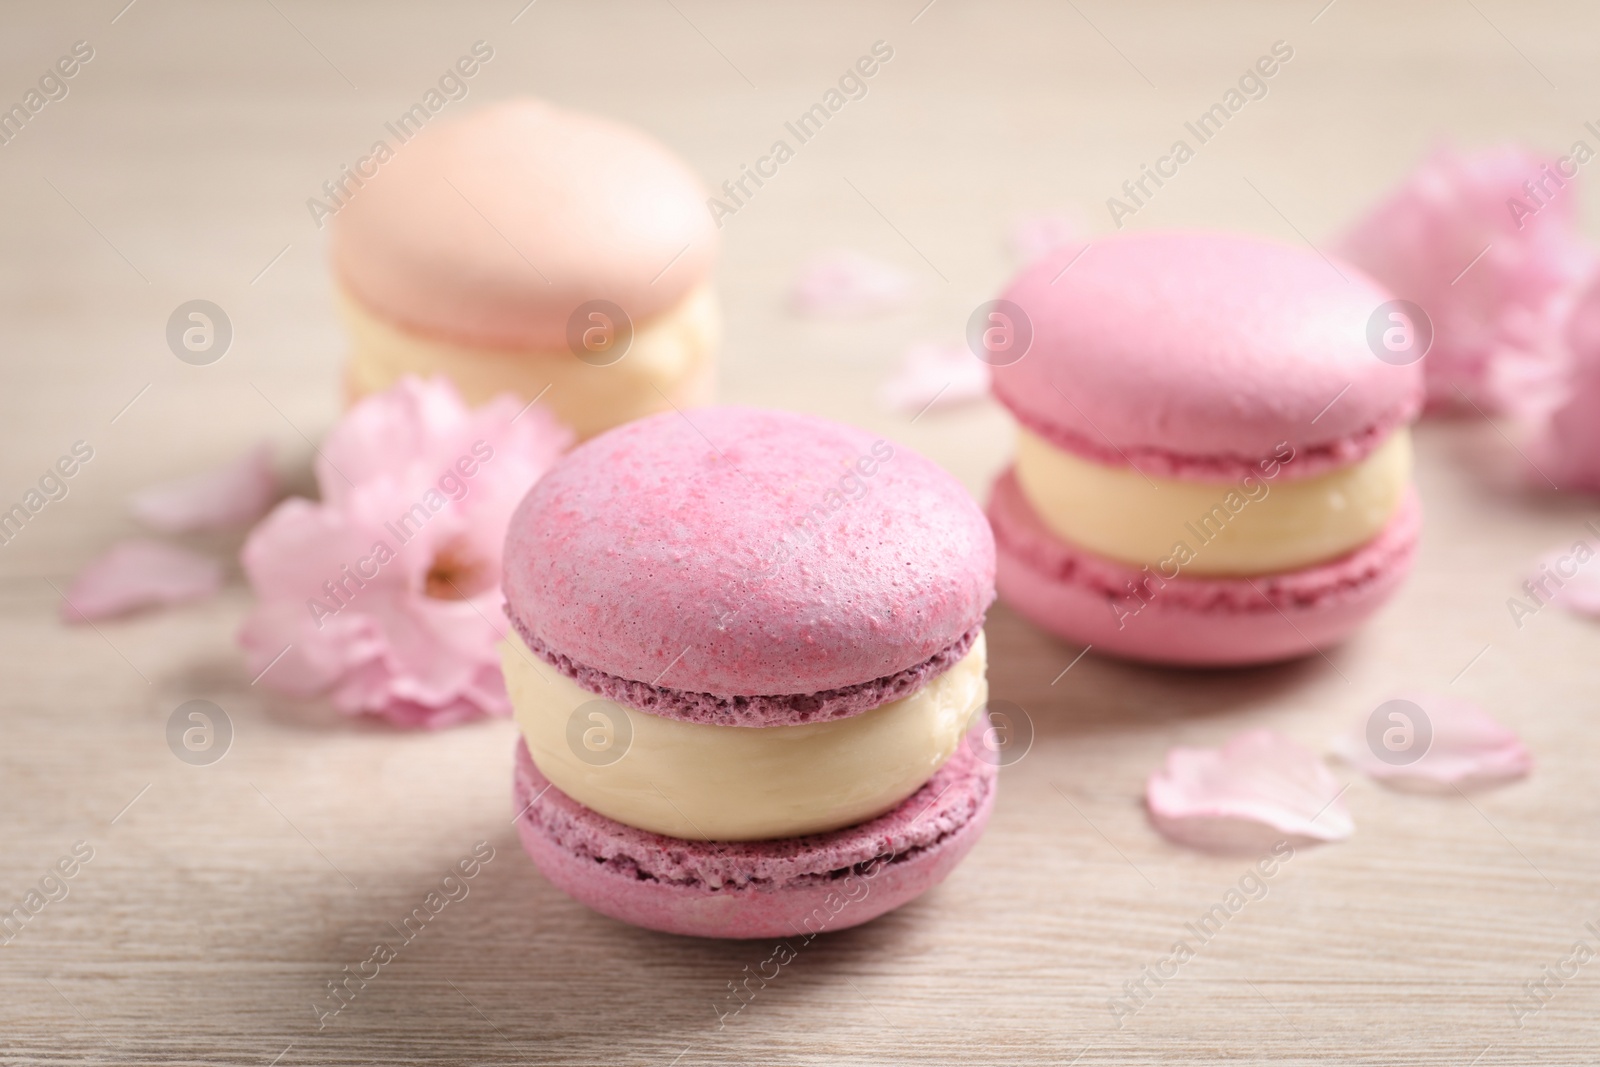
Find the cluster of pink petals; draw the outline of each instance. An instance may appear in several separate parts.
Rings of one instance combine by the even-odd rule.
[[[191,477],[149,487],[135,494],[130,501],[130,509],[134,516],[149,527],[167,533],[243,528],[260,518],[281,495],[281,483],[274,464],[270,443],[262,442],[235,461]]]
[[[1341,798],[1342,788],[1317,754],[1281,735],[1267,730],[1254,730],[1239,734],[1217,749],[1176,747],[1168,751],[1164,767],[1151,774],[1146,786],[1146,803],[1153,826],[1175,843],[1210,851],[1257,853],[1284,839],[1294,844],[1343,840],[1354,831],[1353,821]]]
[[[882,384],[879,396],[880,402],[889,409],[915,415],[931,408],[945,408],[979,401],[987,396],[991,380],[989,366],[975,357],[965,345],[922,343],[908,349],[895,373]]]
[[[66,593],[61,616],[68,622],[85,622],[120,616],[148,608],[176,604],[211,597],[221,588],[223,575],[220,563],[182,548],[151,540],[128,540],[119,543],[79,572]]]
[[[813,317],[861,317],[902,310],[910,304],[916,292],[911,277],[895,266],[850,249],[833,249],[817,254],[803,266],[792,288],[790,302],[795,313]]]
[[[350,408],[322,445],[314,468],[322,500],[289,499],[253,530],[241,554],[245,573],[260,601],[239,634],[253,674],[276,690],[302,697],[325,695],[344,713],[380,716],[399,725],[437,727],[510,710],[495,648],[507,630],[500,589],[502,543],[512,510],[572,440],[569,432],[544,411],[506,394],[473,411],[445,379],[409,379]]]
[[[1576,198],[1571,177],[1559,174],[1556,159],[1508,146],[1466,154],[1441,147],[1346,234],[1339,252],[1399,297],[1420,304],[1432,321],[1435,339],[1423,363],[1430,407],[1502,410],[1516,399],[1495,388],[1498,364],[1508,361],[1546,365],[1560,362],[1564,320],[1595,259],[1574,226]],[[1527,371],[1501,381],[1530,377]]]
[[[1560,489],[1600,492],[1600,278],[1582,294],[1571,315],[1565,335],[1567,357],[1549,403],[1521,411],[1534,425],[1528,452],[1534,469],[1529,477],[1540,482],[1547,477]]]
[[[1377,757],[1369,743],[1366,718],[1335,740],[1334,750],[1343,760],[1373,778],[1399,788],[1420,791],[1451,791],[1454,787],[1473,788],[1500,783],[1525,776],[1532,768],[1532,755],[1516,734],[1499,723],[1475,704],[1448,696],[1411,694],[1405,698],[1418,707],[1426,717],[1432,738],[1420,757],[1409,763],[1392,764]]]
[[[1031,263],[1059,248],[1080,242],[1082,229],[1075,221],[1064,216],[1049,214],[1038,214],[1023,217],[1015,223],[1009,235],[1008,245],[1015,258],[1023,263]]]

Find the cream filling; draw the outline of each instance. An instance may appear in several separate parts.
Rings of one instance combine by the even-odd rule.
[[[440,373],[452,379],[469,404],[478,405],[507,390],[530,400],[539,397],[582,438],[676,405],[680,407],[710,403],[714,382],[713,353],[720,336],[720,318],[714,292],[709,282],[693,290],[675,308],[634,325],[634,335],[626,354],[614,364],[594,367],[565,350],[491,349],[415,334],[370,310],[340,288],[337,306],[352,343],[346,382],[351,401],[388,387],[408,373],[425,377]]]
[[[847,718],[820,723],[756,728],[690,723],[631,710],[585,690],[533,656],[513,631],[501,647],[504,672],[516,719],[537,767],[559,790],[593,810],[625,824],[676,838],[725,841],[781,838],[831,830],[859,823],[888,811],[922,786],[953,754],[987,697],[985,645],[982,634],[962,660],[906,697]]]
[[[1408,431],[1398,430],[1363,461],[1319,476],[1290,480],[1266,476],[1274,464],[1236,484],[1183,481],[1144,476],[1131,468],[1110,466],[1082,459],[1020,428],[1015,469],[1022,491],[1046,526],[1063,540],[1114,560],[1138,566],[1147,565],[1169,579],[1179,574],[1242,577],[1287,571],[1336,558],[1369,541],[1381,531],[1400,504],[1410,478],[1412,452]]]

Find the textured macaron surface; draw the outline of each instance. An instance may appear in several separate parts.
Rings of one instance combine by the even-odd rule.
[[[1234,481],[1286,442],[1297,453],[1285,476],[1304,477],[1360,460],[1419,410],[1422,394],[1420,364],[1396,365],[1379,359],[1368,341],[1369,322],[1391,296],[1353,267],[1324,258],[1314,251],[1251,237],[1202,232],[1154,232],[1110,237],[1052,253],[1025,269],[1002,296],[1023,308],[1032,329],[1032,344],[1020,361],[994,370],[994,393],[1023,423],[1058,447],[1108,464],[1131,464],[1150,475]]]
[[[620,306],[635,324],[673,307],[709,275],[718,245],[701,184],[682,162],[657,141],[627,126],[529,99],[514,99],[488,105],[455,119],[436,120],[399,147],[350,196],[331,219],[331,255],[337,277],[356,299],[374,311],[416,332],[491,347],[566,350],[569,317],[587,300],[608,300]]]
[[[727,407],[654,416],[605,433],[573,450],[534,487],[513,517],[508,531],[503,580],[509,616],[530,642],[586,668],[653,686],[721,696],[803,694],[855,686],[914,668],[971,636],[993,598],[994,544],[986,518],[961,485],[928,459],[863,430],[796,413]]]
[[[524,744],[517,743],[514,795],[521,818],[566,851],[628,878],[709,891],[753,888],[779,890],[838,878],[841,874],[865,864],[902,862],[941,843],[989,805],[995,788],[997,768],[992,758],[984,759],[981,726],[917,792],[888,812],[866,822],[826,833],[762,841],[712,842],[672,838],[627,826],[590,810],[551,786],[535,766]]]
[[[524,746],[518,743],[513,792],[519,838],[541,872],[562,891],[599,912],[635,925],[676,934],[720,938],[793,938],[802,945],[816,935],[859,925],[910,901],[941,882],[975,845],[994,806],[997,767],[982,756],[985,722],[929,782],[893,810],[867,822],[828,833],[776,840],[725,844],[669,838],[624,826],[574,802],[544,780]]]

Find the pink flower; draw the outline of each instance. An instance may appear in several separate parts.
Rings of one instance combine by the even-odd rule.
[[[793,286],[790,299],[792,308],[799,314],[815,317],[862,317],[900,310],[909,305],[914,295],[914,285],[909,275],[892,265],[850,249],[834,249],[818,253],[804,265]]]
[[[1594,256],[1575,228],[1575,163],[1563,175],[1559,161],[1510,146],[1467,154],[1441,147],[1350,230],[1341,243],[1340,252],[1400,298],[1418,303],[1430,317],[1435,335],[1424,361],[1429,407],[1500,410],[1506,401],[1490,384],[1497,364],[1506,359],[1547,363],[1561,359],[1561,327],[1576,292],[1591,270]]]
[[[1343,760],[1372,777],[1400,789],[1449,792],[1452,786],[1479,787],[1525,776],[1532,769],[1532,756],[1516,734],[1493,719],[1478,706],[1459,699],[1435,695],[1415,695],[1386,702],[1335,741],[1335,751]]]
[[[1542,485],[1546,476],[1560,489],[1600,492],[1600,282],[1585,290],[1569,320],[1566,335],[1568,359],[1554,389],[1551,401],[1541,407],[1535,406],[1521,412],[1534,428],[1529,456],[1535,469],[1529,477]]]
[[[84,568],[76,577],[65,596],[61,617],[68,622],[84,622],[127,614],[150,607],[180,603],[210,597],[222,587],[222,568],[217,562],[182,548],[148,540],[130,540],[121,542]]]
[[[1149,776],[1145,800],[1154,827],[1176,843],[1213,851],[1261,851],[1283,838],[1294,844],[1347,839],[1354,827],[1338,783],[1318,755],[1285,737],[1264,729],[1239,734],[1218,749],[1174,748],[1168,752],[1165,766]]]
[[[243,527],[258,520],[281,494],[280,481],[272,461],[272,448],[267,442],[262,442],[238,459],[208,471],[186,478],[149,487],[135,494],[130,501],[130,509],[136,518],[155,529],[170,533]]]
[[[351,408],[323,443],[314,467],[322,501],[291,499],[278,506],[250,535],[241,554],[245,572],[260,601],[239,634],[252,674],[279,691],[306,697],[326,694],[343,713],[379,715],[399,725],[438,727],[510,710],[495,646],[507,631],[500,590],[502,543],[512,509],[571,441],[571,433],[545,412],[506,394],[471,412],[445,379],[407,379]]]

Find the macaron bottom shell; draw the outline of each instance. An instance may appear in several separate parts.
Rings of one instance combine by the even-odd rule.
[[[1344,557],[1290,572],[1252,577],[1159,578],[1063,542],[1048,531],[1025,498],[1011,469],[996,481],[987,508],[997,543],[997,587],[1001,599],[1038,626],[1071,642],[1092,645],[1096,651],[1138,661],[1179,666],[1242,666],[1275,662],[1309,655],[1342,641],[1370,617],[1395,593],[1412,566],[1420,533],[1421,509],[1414,490],[1410,490],[1382,532]]]
[[[969,852],[983,832],[994,803],[997,766],[982,744],[987,721],[977,724],[957,752],[921,789],[888,813],[861,824],[828,833],[769,841],[718,843],[670,838],[625,826],[583,807],[551,786],[535,766],[523,741],[517,743],[513,796],[520,840],[542,874],[570,897],[611,918],[660,932],[720,939],[799,938],[860,925],[914,899],[942,881]]]

